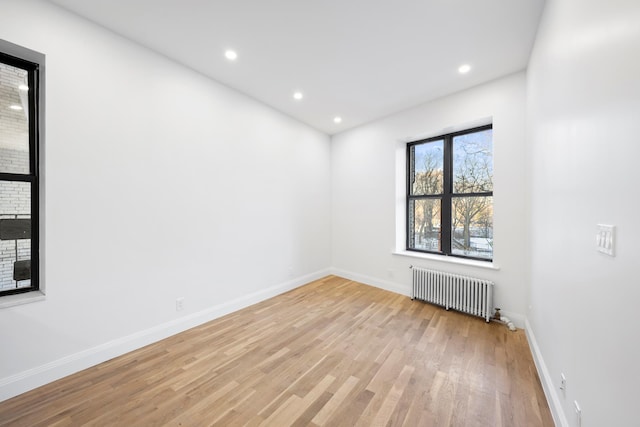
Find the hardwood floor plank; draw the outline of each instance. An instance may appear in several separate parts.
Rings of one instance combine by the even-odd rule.
[[[313,402],[320,397],[335,379],[334,377],[327,375],[303,398],[296,395],[291,395],[284,404],[279,406],[277,410],[272,413],[262,424],[264,426],[278,426],[289,425],[293,420],[297,420]]]
[[[445,310],[392,293],[335,276],[330,276],[231,314],[0,403],[0,426],[190,426],[344,426],[367,425],[420,427],[437,426],[554,426],[523,331],[511,332],[501,325],[489,324],[477,318]]]
[[[338,390],[318,412],[312,420],[312,422],[319,426],[324,426],[338,408],[347,398],[354,388],[359,382],[358,378],[351,376],[340,386]]]
[[[405,365],[388,393],[385,397],[371,424],[374,426],[386,426],[397,406],[406,388],[407,384],[410,380],[415,370],[413,367]]]

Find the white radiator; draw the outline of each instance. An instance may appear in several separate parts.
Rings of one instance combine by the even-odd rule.
[[[493,309],[493,282],[476,278],[416,267],[412,267],[413,271],[413,281],[411,299],[417,299],[442,306],[448,310],[452,309],[484,318],[488,323],[492,315]]]

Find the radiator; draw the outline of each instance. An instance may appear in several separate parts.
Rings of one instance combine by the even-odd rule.
[[[493,309],[493,282],[476,278],[416,267],[412,267],[413,271],[413,281],[411,299],[417,299],[442,306],[447,310],[452,309],[484,318],[488,323],[492,315]]]

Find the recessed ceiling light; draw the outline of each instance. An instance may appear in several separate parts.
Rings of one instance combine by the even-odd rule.
[[[459,73],[464,74],[468,73],[471,69],[471,66],[467,64],[463,64],[465,65],[461,65],[458,69]]]
[[[293,94],[293,98],[297,100],[301,100],[303,98],[303,94],[300,92],[298,91]]]
[[[338,116],[336,116],[333,120],[336,124],[337,122],[337,124],[342,122],[342,118]]]
[[[17,105],[11,105],[9,108],[13,110],[19,111],[24,109],[21,106]]]
[[[233,61],[236,60],[238,55],[237,54],[234,50],[228,50],[226,51],[225,52],[225,57],[229,60]]]
[[[29,89],[29,87],[28,86],[24,84],[20,84],[18,87],[19,90],[24,91],[28,91]]]

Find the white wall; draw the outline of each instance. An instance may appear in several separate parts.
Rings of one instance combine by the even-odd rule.
[[[633,425],[640,355],[637,340],[640,315],[634,307],[640,295],[633,264],[640,232],[636,226],[637,198],[640,118],[640,4],[634,0],[549,0],[526,79],[523,72],[444,98],[335,136],[329,146],[328,137],[172,62],[44,2],[29,0],[4,0],[0,5],[0,38],[47,54],[47,114],[45,235],[47,300],[0,310],[0,400],[322,275],[331,264],[335,273],[408,294],[411,263],[486,277],[497,281],[496,303],[516,318],[527,316],[528,331],[556,419],[563,425],[578,426],[571,404],[576,399],[583,408],[582,426]],[[397,245],[397,206],[402,204],[404,182],[398,182],[404,141],[430,135],[492,117],[495,140],[495,262],[499,271],[392,255]],[[598,222],[617,225],[616,258],[595,252],[595,226]],[[525,84],[527,88],[529,146],[525,147]],[[560,371],[569,379],[565,394],[557,390]],[[185,311],[175,313],[175,298],[185,296]],[[519,234],[531,216],[526,242]]]
[[[638,247],[640,240],[638,187],[640,179],[640,4],[637,0],[548,0],[528,71],[528,126],[530,130],[532,233],[532,271],[530,292],[529,331],[548,392],[559,425],[579,426],[572,404],[576,399],[582,408],[582,427],[638,425],[637,405],[640,376],[639,310]],[[595,237],[598,222],[617,226],[616,256],[612,257],[596,252]],[[561,371],[567,376],[566,393],[559,390]]]
[[[428,103],[332,137],[333,257],[334,271],[346,277],[406,294],[410,292],[410,265],[421,265],[496,280],[496,305],[522,325],[525,311],[525,270],[527,266],[528,246],[522,234],[526,230],[525,185],[525,73],[519,73]],[[405,191],[405,157],[407,141],[449,132],[451,127],[470,126],[487,119],[494,124],[494,234],[495,238],[494,261],[500,270],[492,270],[470,266],[411,258],[391,254],[404,242],[404,215],[400,211],[404,205]]]
[[[29,0],[3,0],[0,4],[0,38],[46,54],[47,77],[46,197],[43,244],[46,257],[46,301],[0,309],[0,400],[151,341],[324,275],[330,265],[330,150],[329,137],[179,65],[47,3]],[[185,297],[184,311],[175,312],[176,297]]]

